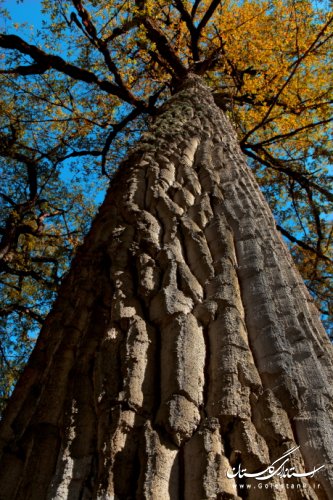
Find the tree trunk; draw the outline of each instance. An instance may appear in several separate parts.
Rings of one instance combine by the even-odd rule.
[[[1,499],[136,499],[289,498],[333,498],[332,347],[320,323],[317,311],[275,227],[274,219],[241,153],[232,126],[215,105],[211,94],[198,77],[190,76],[179,92],[164,105],[154,123],[121,167],[64,284],[55,305],[46,322],[30,360],[14,392],[3,421],[1,433],[2,451],[0,494]],[[236,471],[259,472],[297,445],[287,465],[301,474],[325,464],[313,477],[272,478],[261,482]],[[227,477],[234,467],[234,478]]]

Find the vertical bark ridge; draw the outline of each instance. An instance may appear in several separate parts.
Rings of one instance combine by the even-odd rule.
[[[310,483],[307,478],[271,478],[270,499],[329,498],[333,495],[332,458],[332,350],[313,305],[283,243],[275,229],[274,220],[253,177],[245,163],[230,123],[215,105],[211,94],[198,77],[189,77],[180,91],[162,108],[159,116],[121,167],[64,284],[10,404],[1,429],[2,454],[0,498],[31,499],[100,499],[127,498],[150,499],[267,498],[267,490],[258,490],[255,478],[227,478],[226,472],[239,465],[251,472],[261,471],[298,443],[301,447],[291,456],[291,464],[299,473],[325,463],[325,467]],[[295,491],[289,488],[291,481],[304,487]]]
[[[333,367],[329,353],[331,348],[314,316],[313,304],[298,276],[295,272],[282,242],[277,233],[273,231],[274,223],[254,182],[243,182],[247,171],[241,162],[243,176],[236,177],[229,160],[223,172],[224,178],[231,178],[232,188],[225,191],[225,213],[234,229],[238,262],[238,272],[242,294],[242,299],[246,312],[246,322],[251,344],[259,371],[264,386],[273,389],[292,420],[296,431],[295,441],[302,443],[303,454],[308,467],[314,467],[321,459],[330,464],[332,460],[333,441],[327,430],[331,425],[331,416],[328,412],[332,399],[330,384],[325,372]],[[327,484],[328,490],[332,494],[328,486],[332,481],[332,468],[328,466],[322,480]],[[282,254],[286,259],[286,264],[282,266],[281,259]],[[252,205],[246,202],[244,210],[244,200],[252,200]],[[298,318],[308,318],[301,322]]]

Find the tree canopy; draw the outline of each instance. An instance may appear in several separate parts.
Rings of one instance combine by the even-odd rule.
[[[43,28],[31,32],[23,26],[6,23],[7,29],[0,35],[1,57],[0,153],[2,161],[0,266],[1,272],[1,368],[3,372],[3,398],[10,392],[13,382],[33,343],[39,326],[50,306],[73,253],[85,234],[96,207],[96,192],[103,190],[126,152],[145,131],[161,107],[189,72],[200,74],[212,91],[216,102],[228,115],[237,131],[242,149],[274,213],[278,228],[289,243],[295,260],[329,328],[332,317],[329,301],[331,289],[330,275],[332,267],[330,206],[333,196],[330,190],[332,155],[331,123],[332,119],[333,17],[328,5],[304,0],[258,0],[238,2],[233,0],[113,1],[42,0]]]

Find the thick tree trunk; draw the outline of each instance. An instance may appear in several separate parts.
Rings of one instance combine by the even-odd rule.
[[[210,93],[197,77],[189,77],[182,88],[162,109],[151,128],[120,169],[63,286],[53,310],[47,320],[28,365],[14,393],[3,422],[1,436],[3,449],[0,494],[1,499],[130,499],[278,498],[333,498],[332,349],[313,304],[277,231],[271,214],[240,151],[232,127],[214,103]],[[257,479],[239,476],[229,480],[226,474],[240,465],[249,472],[260,472],[294,446],[301,447],[290,455],[291,464],[299,474],[325,464],[313,477],[273,478],[259,486]]]

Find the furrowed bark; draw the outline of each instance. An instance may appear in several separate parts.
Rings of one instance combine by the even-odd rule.
[[[278,232],[268,206],[244,160],[231,125],[214,103],[211,93],[198,77],[189,75],[181,90],[164,105],[152,126],[120,168],[41,333],[35,349],[11,399],[1,429],[2,450],[0,498],[29,499],[145,498],[149,499],[268,498],[329,498],[333,497],[332,388],[332,349],[313,303]],[[261,471],[296,445],[300,448],[291,455],[291,464],[300,474],[326,464],[313,478],[272,478],[270,490],[258,489],[254,478],[227,479],[226,472],[239,465],[251,472]]]

